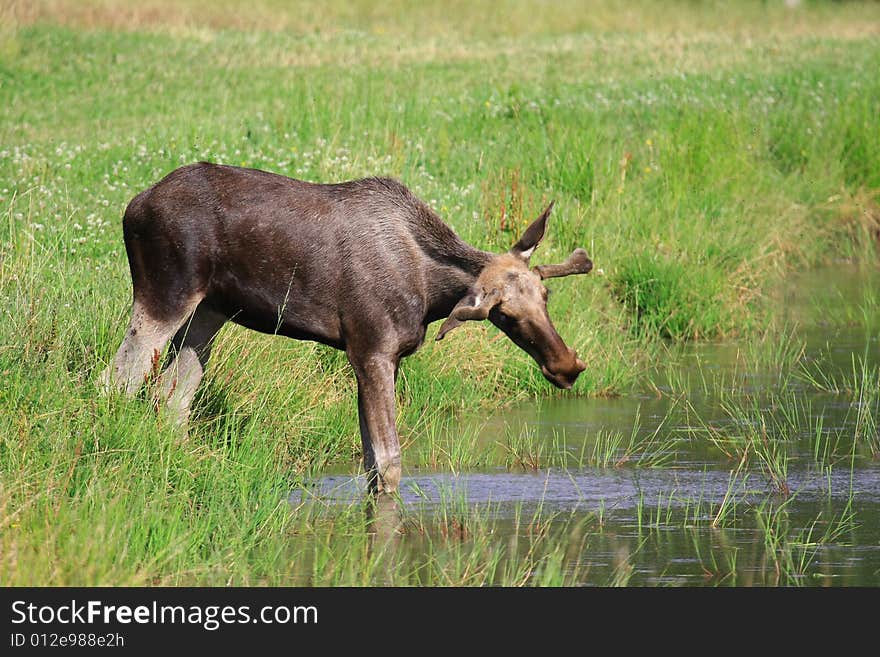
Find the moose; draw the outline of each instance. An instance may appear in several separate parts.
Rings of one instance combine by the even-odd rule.
[[[158,395],[177,422],[185,426],[216,335],[227,320],[257,331],[317,342],[345,351],[357,380],[359,426],[369,489],[375,495],[395,492],[401,477],[401,455],[396,426],[395,387],[399,362],[422,346],[429,323],[445,318],[435,338],[439,340],[466,321],[489,320],[538,363],[545,378],[559,388],[569,389],[586,366],[559,336],[548,314],[543,279],[589,273],[593,265],[584,249],[576,249],[565,263],[530,267],[530,258],[544,236],[552,202],[505,254],[488,253],[465,243],[431,208],[395,179],[374,177],[334,184],[315,184],[260,170],[200,162],[178,168],[128,202],[122,224],[133,289],[131,320],[114,360],[101,376],[104,385],[132,396],[140,389],[170,340],[168,363],[157,380]]]

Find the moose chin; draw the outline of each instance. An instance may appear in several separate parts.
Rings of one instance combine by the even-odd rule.
[[[559,336],[548,314],[545,279],[591,272],[592,264],[584,249],[576,249],[565,263],[530,267],[530,258],[544,236],[552,202],[505,254],[488,253],[466,243],[427,206],[397,180],[375,177],[335,184],[314,184],[263,171],[201,162],[179,168],[131,200],[123,217],[123,233],[133,286],[131,321],[113,362],[102,374],[103,384],[134,395],[170,340],[170,361],[161,374],[157,390],[180,425],[187,423],[190,405],[208,362],[213,339],[227,320],[258,331],[316,341],[345,351],[357,380],[359,421],[367,479],[374,494],[396,491],[401,473],[400,449],[396,427],[395,384],[400,360],[420,348],[430,323],[444,319],[435,339],[439,340],[466,321],[489,320],[538,363],[545,378],[555,386],[569,389],[586,366]]]

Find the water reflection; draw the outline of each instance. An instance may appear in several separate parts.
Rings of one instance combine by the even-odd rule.
[[[597,510],[601,504],[607,510],[631,510],[648,501],[662,500],[674,506],[701,501],[705,504],[717,504],[734,494],[734,501],[755,503],[767,495],[767,483],[758,473],[745,474],[732,484],[728,471],[683,468],[645,469],[625,469],[569,471],[550,470],[526,473],[502,472],[490,473],[478,472],[455,475],[446,473],[410,474],[400,490],[401,507],[395,499],[384,496],[379,500],[383,508],[376,512],[377,503],[366,503],[371,523],[375,513],[382,521],[375,520],[377,527],[399,528],[399,515],[403,508],[430,510],[458,499],[473,504],[491,505],[500,516],[511,516],[522,510],[531,511],[539,506],[548,511]],[[817,470],[791,472],[790,482],[799,502],[847,501],[851,494],[864,504],[880,504],[880,468],[862,468],[851,473],[847,470],[834,470],[830,473]],[[310,493],[327,502],[347,504],[364,496],[367,490],[365,478],[346,475],[331,475],[321,479]]]

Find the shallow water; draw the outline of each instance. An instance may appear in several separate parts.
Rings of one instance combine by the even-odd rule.
[[[838,267],[790,278],[777,294],[788,338],[771,346],[702,343],[683,345],[676,354],[674,366],[656,374],[657,391],[614,398],[559,397],[508,408],[493,417],[459,423],[461,434],[478,435],[477,447],[509,443],[512,437],[524,436],[535,457],[534,469],[461,472],[405,472],[401,495],[404,514],[439,515],[455,505],[490,509],[497,538],[523,531],[522,517],[538,513],[567,528],[574,518],[589,519],[591,530],[565,564],[582,584],[735,584],[880,585],[880,461],[871,446],[877,444],[878,396],[817,389],[816,371],[840,381],[851,380],[863,362],[869,370],[880,365],[880,346],[875,332],[877,273]],[[307,493],[331,504],[349,504],[363,495],[365,478],[333,473],[313,483]],[[776,473],[752,453],[740,464],[741,444],[735,441],[752,434],[784,456]],[[612,457],[597,468],[595,455],[609,452],[598,441],[611,433],[621,437]],[[558,456],[566,451],[578,465],[559,467]],[[624,447],[631,439],[641,446],[629,454]],[[709,431],[729,442],[712,443]]]

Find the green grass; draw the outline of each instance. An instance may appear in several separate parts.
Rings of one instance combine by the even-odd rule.
[[[810,2],[795,13],[764,3],[597,3],[562,2],[549,10],[530,1],[459,3],[455,10],[419,3],[308,3],[294,12],[278,1],[256,0],[245,18],[224,2],[8,1],[0,3],[0,557],[1,584],[376,583],[373,571],[357,567],[360,542],[345,556],[315,552],[314,576],[287,572],[286,540],[301,533],[285,493],[330,465],[356,471],[360,456],[353,378],[342,354],[320,346],[250,333],[230,325],[220,335],[187,443],[179,443],[145,396],[131,401],[97,395],[93,382],[123,338],[131,292],[119,221],[128,199],[175,167],[201,159],[262,168],[323,183],[377,174],[396,176],[432,205],[465,239],[480,247],[503,251],[550,198],[558,203],[536,263],[562,260],[575,246],[585,246],[603,274],[553,281],[550,311],[560,332],[589,365],[572,394],[552,391],[529,359],[488,325],[472,325],[404,361],[398,393],[404,464],[454,470],[477,466],[531,469],[567,459],[520,436],[487,451],[474,436],[454,436],[457,414],[487,414],[501,404],[547,395],[617,395],[653,385],[668,351],[664,341],[741,336],[755,340],[775,318],[766,294],[785,273],[841,258],[875,262],[880,180],[880,7],[875,3]],[[422,570],[395,575],[395,583],[568,583],[555,538],[522,559],[489,542],[427,552]],[[635,440],[608,433],[578,463],[610,465],[638,457]],[[876,455],[876,386],[861,385],[871,413],[860,419],[864,445]],[[631,573],[623,561],[613,581],[627,582]],[[866,371],[858,382],[876,381],[876,372]]]

